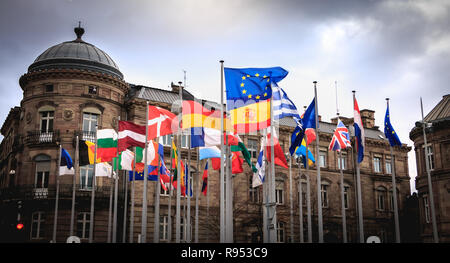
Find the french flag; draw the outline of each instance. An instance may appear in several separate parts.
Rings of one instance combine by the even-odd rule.
[[[364,136],[364,129],[363,127],[359,109],[356,99],[355,97],[354,99],[354,125],[356,141],[356,148],[358,156],[358,163],[362,163],[364,156]]]

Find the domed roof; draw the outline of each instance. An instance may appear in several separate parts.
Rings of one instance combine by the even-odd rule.
[[[117,65],[108,54],[95,46],[82,40],[81,37],[84,33],[84,29],[80,27],[74,29],[78,39],[61,43],[53,46],[49,48],[36,58],[34,62],[29,66],[28,71],[29,72],[37,71],[45,69],[56,69],[67,68],[84,69],[109,74],[123,79],[123,75],[120,71]]]

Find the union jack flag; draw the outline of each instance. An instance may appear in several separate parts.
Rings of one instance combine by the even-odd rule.
[[[332,151],[343,149],[347,147],[351,147],[351,144],[349,135],[348,130],[344,124],[343,125],[342,121],[338,120],[337,128],[335,129],[334,134],[329,146],[329,150],[334,150]]]

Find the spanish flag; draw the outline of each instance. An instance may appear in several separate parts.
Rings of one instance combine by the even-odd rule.
[[[203,107],[201,103],[194,101],[190,101],[184,100],[182,107],[182,128],[184,129],[200,127],[221,130],[221,110],[209,110]],[[224,116],[224,130],[230,130],[230,120]]]
[[[271,125],[270,106],[270,99],[266,100],[263,100],[256,102],[247,101],[243,106],[237,107],[230,110],[230,114],[231,122],[233,125],[234,132],[239,134],[243,133],[247,133],[263,129],[268,127]]]

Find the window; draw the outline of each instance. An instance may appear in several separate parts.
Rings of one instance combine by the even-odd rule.
[[[162,241],[168,241],[168,216],[164,216],[160,217],[160,223],[159,228],[160,226],[159,233],[161,242]]]
[[[46,85],[45,86],[45,92],[53,92],[54,91],[54,87],[53,84],[48,84]]]
[[[88,212],[82,212],[78,214],[77,221],[77,236],[81,239],[85,239],[89,238],[90,220],[90,213]]]
[[[386,210],[385,209],[386,190],[384,187],[383,187],[378,187],[376,191],[377,201],[377,210],[382,211]]]
[[[285,241],[285,234],[284,223],[282,222],[278,222],[277,227],[277,242],[280,243],[284,243]]]
[[[341,158],[338,154],[338,169],[341,169],[342,166],[342,170],[346,170],[347,156],[346,154],[342,153],[341,154]]]
[[[349,196],[350,186],[348,185],[344,185],[344,205],[345,209],[348,209],[349,207]]]
[[[83,134],[83,140],[95,141],[96,134],[99,116],[101,116],[99,114],[87,112],[83,112],[83,128],[82,126]]]
[[[167,135],[159,137],[160,139],[159,143],[160,142],[163,146],[172,146],[172,135]]]
[[[50,157],[45,155],[39,155],[35,158],[36,166],[35,176],[35,180],[34,184],[35,188],[48,188],[49,177],[50,171]]]
[[[182,134],[181,137],[181,147],[184,148],[188,148],[189,144],[189,140],[188,135]]]
[[[373,157],[373,161],[374,171],[376,173],[381,173],[381,158],[379,157]]]
[[[389,191],[389,199],[388,197],[389,203],[389,211],[394,211],[394,198],[393,191],[391,188]],[[399,199],[399,191],[397,188],[396,192],[397,198],[397,205],[398,207]]]
[[[430,209],[429,204],[428,195],[423,195],[424,212],[425,221],[426,223],[430,223]]]
[[[80,189],[85,190],[92,190],[93,182],[94,165],[86,165],[80,167]]]
[[[391,159],[387,159],[385,160],[386,174],[392,174],[392,164]]]
[[[326,156],[327,152],[325,151],[319,151],[319,164],[321,168],[326,167],[326,161],[327,163]]]
[[[300,191],[301,190],[302,203],[302,206],[306,206],[307,204],[307,184],[306,179],[303,179],[302,177],[301,182],[301,189],[299,187],[299,193]],[[300,197],[299,195],[298,197]]]
[[[91,94],[95,94],[93,95],[97,94],[98,90],[99,89],[95,86],[89,86],[88,89],[88,93]]]
[[[430,171],[434,169],[435,164],[434,163],[434,158],[433,149],[432,145],[428,144],[426,148],[426,158],[428,158],[429,169]]]
[[[284,205],[284,197],[283,199],[284,193],[284,181],[276,181],[276,187],[275,191],[276,199],[276,204],[282,205],[283,203]]]
[[[253,177],[251,176],[249,176],[249,201],[252,203],[259,203],[261,202],[260,198],[260,194],[259,187],[255,187],[255,188],[252,186],[253,182]]]
[[[321,185],[321,196],[322,206],[323,208],[327,208],[328,206],[328,192],[329,184],[326,182],[322,182]]]
[[[54,131],[53,130],[54,112],[55,111],[41,111],[40,114],[40,130],[42,133],[46,133]]]
[[[44,212],[39,212],[34,212],[32,215],[31,234],[31,239],[36,239],[43,238],[44,234],[44,228],[45,216]]]
[[[186,242],[188,242],[187,237],[187,225],[186,218],[184,217],[180,217],[180,240]],[[191,223],[191,227],[190,231],[192,234],[192,225]],[[190,221],[192,222],[192,220]]]
[[[258,156],[258,141],[253,139],[248,139],[247,146],[247,148],[250,154],[251,158],[257,158]]]

